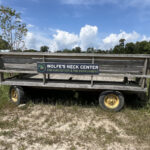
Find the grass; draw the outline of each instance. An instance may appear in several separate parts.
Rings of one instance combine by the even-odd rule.
[[[12,119],[14,120],[8,121],[9,120],[5,121],[1,121],[0,119],[0,128],[3,129],[8,129],[13,128],[17,126],[18,118],[19,120],[18,116],[14,116],[16,117]]]
[[[14,131],[2,131],[4,132],[0,132],[0,136],[5,136],[12,137],[14,133]]]
[[[0,109],[5,108],[7,105],[8,107],[9,101],[9,93],[8,95],[9,91],[9,86],[6,86],[0,85]]]
[[[44,146],[60,145],[64,143],[69,145],[70,149],[79,149],[79,147],[83,147],[83,149],[90,149],[87,145],[93,144],[99,147],[103,146],[104,150],[109,145],[114,142],[127,145],[130,143],[138,142],[135,144],[150,146],[150,134],[150,114],[144,109],[135,109],[127,108],[118,113],[106,112],[101,110],[98,106],[93,107],[75,106],[56,105],[48,104],[39,104],[37,105],[33,105],[29,108],[25,109],[21,109],[15,110],[11,112],[11,117],[13,114],[13,119],[9,121],[0,121],[0,129],[2,129],[0,136],[4,136],[6,140],[8,137],[11,138],[11,134],[15,133],[14,138],[16,138],[18,143],[24,147],[25,147],[24,142],[25,140],[31,146],[37,143]],[[8,115],[9,117],[9,112],[7,112],[2,116]],[[120,133],[122,129],[126,133]],[[24,137],[19,137],[23,133]],[[25,121],[21,119],[25,117]],[[27,112],[30,108],[30,113]],[[16,111],[18,116],[16,118]],[[37,108],[38,112],[35,112]],[[123,137],[128,136],[129,138]],[[63,131],[63,126],[65,128]],[[123,136],[119,135],[123,134]],[[81,128],[79,127],[84,126]]]
[[[3,108],[10,107],[8,108],[13,108],[11,107],[15,105],[11,105],[13,104],[9,102],[9,90],[10,86],[8,86],[0,85],[0,110]],[[14,74],[10,76],[10,74],[6,73],[4,73],[4,78],[8,78],[16,75],[18,74]]]
[[[24,149],[27,147],[22,142],[27,141],[29,145],[33,145],[34,143],[38,143],[42,145],[49,145],[58,144],[69,143],[70,149],[79,149],[79,147],[83,147],[83,149],[91,149],[85,146],[89,144],[97,145],[99,147],[103,146],[104,150],[109,145],[114,142],[122,144],[128,145],[128,143],[138,145],[147,145],[149,150],[150,144],[150,105],[149,101],[146,105],[141,104],[139,100],[133,96],[126,97],[127,101],[127,105],[122,111],[117,113],[111,112],[107,112],[100,109],[96,101],[97,96],[95,93],[77,92],[60,91],[58,95],[58,91],[32,91],[32,95],[29,91],[29,97],[32,101],[20,108],[16,107],[9,102],[8,91],[9,93],[9,86],[0,86],[0,118],[9,115],[14,119],[10,120],[0,120],[0,129],[2,130],[0,133],[0,137],[3,136],[6,138],[11,138],[14,133],[18,136],[24,131],[28,130],[32,133],[26,134],[21,138],[16,137],[20,143],[20,147],[17,149]],[[6,144],[5,142],[0,140],[0,144],[9,149],[11,143]],[[39,113],[29,116],[34,113],[36,106],[40,106]],[[117,131],[116,127],[124,131],[125,135],[120,136],[121,131]],[[65,126],[68,125],[64,131],[60,131],[61,127]],[[41,118],[45,118],[43,123],[39,124]],[[80,129],[81,125],[85,126],[85,129]],[[26,120],[21,120],[22,117],[26,117]],[[99,123],[100,123],[99,127],[94,125]],[[47,127],[42,128],[46,123]],[[43,112],[47,109],[48,113]],[[41,132],[43,135],[38,136]],[[47,133],[45,135],[44,129]],[[58,128],[60,130],[54,130]],[[107,128],[109,128],[109,132]],[[16,134],[18,131],[18,135]]]

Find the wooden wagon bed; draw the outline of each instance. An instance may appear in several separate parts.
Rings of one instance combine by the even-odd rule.
[[[150,78],[149,71],[150,67],[149,63],[150,55],[122,55],[124,54],[119,55],[107,54],[108,55],[100,54],[90,54],[82,53],[78,54],[58,53],[17,53],[0,53],[0,85],[14,85],[21,86],[38,87],[54,89],[64,89],[87,90],[114,90],[136,92],[147,92],[146,79]],[[99,64],[99,75],[87,75],[57,74],[39,74],[37,71],[37,63],[40,62],[62,63],[69,64]],[[5,73],[15,74],[15,76],[6,78],[4,76]]]

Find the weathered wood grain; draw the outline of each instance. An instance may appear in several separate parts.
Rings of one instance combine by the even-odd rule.
[[[6,83],[11,81],[11,84],[15,84],[16,81],[18,83],[16,84],[21,84],[24,86],[36,86],[55,88],[59,88],[80,89],[80,85],[82,90],[83,89],[111,89],[115,90],[117,89],[119,90],[136,91],[137,89],[141,91],[145,89],[145,83],[146,79],[144,78],[150,78],[150,75],[148,75],[148,70],[150,66],[150,55],[144,55],[138,54],[140,55],[124,54],[93,54],[79,53],[81,54],[74,53],[76,54],[70,53],[72,54],[64,53],[0,53],[0,74],[1,72],[0,79],[1,83]],[[86,63],[93,64],[99,64],[100,72],[101,73],[96,76],[115,77],[129,77],[136,78],[134,77],[143,78],[143,81],[141,87],[135,86],[116,85],[113,83],[112,85],[98,84],[97,80],[95,83],[94,79],[95,75],[89,75],[90,78],[89,83],[72,83],[71,81],[73,80],[68,80],[69,82],[67,83],[53,83],[55,82],[50,83],[52,79],[49,80],[49,76],[48,78],[45,73],[42,77],[40,82],[36,81],[32,81],[33,83],[34,84],[30,84],[31,81],[24,80],[22,79],[19,81],[17,80],[13,82],[13,80],[7,81],[8,82],[3,81],[3,79],[2,74],[5,72],[9,73],[32,74],[38,74],[37,71],[37,62],[42,62],[63,63],[86,64]],[[66,78],[70,77],[66,75]],[[84,75],[82,75],[83,77],[84,79]]]
[[[142,60],[124,60],[116,58],[115,60],[113,59],[101,59],[95,58],[94,61],[95,59],[94,63],[96,64],[105,65],[118,65],[135,66],[143,66],[144,64],[144,59]],[[3,63],[20,64],[30,64],[39,62],[43,62],[43,58],[34,58],[31,56],[27,58],[23,58],[23,56],[15,57],[9,56],[11,57],[6,56],[4,57],[2,57],[2,59]],[[45,58],[45,62],[58,63],[91,63],[91,59],[85,59],[87,58],[82,59],[76,58],[72,59],[68,58]]]
[[[57,53],[41,52],[32,53],[30,52],[11,52],[1,53],[0,51],[0,55],[2,56],[6,55],[4,56],[34,56],[43,57],[41,56],[50,57],[71,57],[69,58],[74,57],[84,57],[89,58],[90,56],[90,58],[94,56],[95,58],[99,57],[100,58],[124,58],[122,59],[127,58],[139,58],[137,59],[144,58],[150,58],[150,55],[148,54],[105,54],[89,53]]]
[[[143,70],[143,75],[146,75],[147,74],[148,64],[148,59],[146,57]],[[143,89],[145,87],[146,79],[147,78],[143,78],[142,81],[142,85],[141,85]]]
[[[32,64],[14,64],[6,63],[5,65],[4,63],[4,68],[7,70],[11,69],[14,70],[12,69],[21,70],[33,70],[33,71],[37,70],[37,64],[36,63]]]
[[[43,59],[41,58],[33,58],[32,56],[25,58],[27,57],[19,56],[20,57],[13,56],[15,57],[9,56],[10,57],[6,56],[4,56],[1,58],[3,62],[4,63],[19,64],[30,64],[39,62],[43,62]]]
[[[43,83],[45,86],[46,80],[46,74],[43,74]]]
[[[106,77],[104,76],[109,77],[128,77],[135,78],[133,77],[142,78],[150,78],[150,75],[144,75],[140,74],[142,75],[138,74],[140,75],[136,74],[131,74],[127,73],[123,74],[118,74],[112,73],[114,74],[110,73],[112,74],[108,73],[110,74],[106,73],[102,73],[102,72],[97,76],[102,76]],[[0,69],[0,73],[20,73],[25,74],[23,73],[30,74],[38,74],[37,71],[33,71],[19,70],[6,70]],[[82,76],[84,76],[83,74]]]
[[[8,70],[0,69],[0,72],[3,73],[18,73],[25,74],[23,73],[32,74],[38,74],[37,71],[33,71],[19,70],[11,70],[13,69]]]
[[[115,90],[124,91],[141,92],[146,92],[147,88],[144,88],[144,89],[136,85],[132,86],[128,86],[126,85],[113,83],[109,84],[99,83],[95,83],[91,88],[91,84],[90,83],[82,82],[63,82],[65,81],[61,82],[52,81],[45,83],[47,84],[43,84],[43,82],[39,80],[31,80],[7,80],[2,82],[3,85],[11,85],[26,86],[39,87],[55,89],[70,89],[87,90]]]
[[[99,66],[100,70],[100,73],[120,73],[120,74],[124,73],[122,74],[127,73],[138,74],[142,74],[143,70],[143,66],[134,66],[118,65],[117,66],[109,65],[111,66],[107,65],[101,65]],[[36,63],[30,64],[16,64],[4,63],[4,66],[5,70],[19,70],[24,71],[22,70],[29,71],[36,71],[37,69],[37,65]]]

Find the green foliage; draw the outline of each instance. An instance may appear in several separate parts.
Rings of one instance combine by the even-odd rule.
[[[125,39],[120,39],[119,42],[121,47],[124,47],[125,43]]]
[[[0,50],[4,50],[9,49],[9,45],[8,42],[2,39],[2,36],[0,36]]]
[[[41,46],[40,51],[43,52],[48,52],[49,48],[48,46]]]
[[[75,53],[81,53],[81,48],[80,47],[76,47],[72,49],[72,52]]]
[[[120,39],[119,42],[119,44],[115,46],[114,47],[113,49],[105,50],[99,49],[95,49],[92,47],[87,48],[87,50],[85,51],[81,51],[83,50],[79,47],[73,48],[72,50],[68,49],[65,49],[61,51],[57,51],[57,53],[91,53],[108,54],[150,54],[150,41],[144,41],[133,43],[134,42],[126,43],[125,45],[125,39]]]
[[[37,52],[39,51],[32,49],[28,49],[30,50],[25,50],[22,52]]]
[[[135,52],[139,54],[150,54],[150,42],[144,41],[140,42],[136,42],[135,47]]]
[[[72,51],[73,50],[65,49],[61,52],[66,53],[72,53]]]
[[[26,24],[24,23],[22,23],[21,19],[20,14],[16,12],[17,11],[13,9],[8,7],[5,7],[1,5],[0,8],[0,26],[2,34],[3,39],[7,41],[9,45],[9,47],[11,51],[15,49],[18,49],[22,46],[20,45],[24,45],[23,38],[26,35],[27,31]]]
[[[20,49],[16,49],[18,50],[14,50],[11,52],[22,52],[22,50]]]
[[[125,46],[125,53],[128,54],[132,54],[136,53],[135,50],[135,44],[131,42],[129,44],[128,42]]]
[[[9,86],[0,86],[0,109],[5,108],[8,103],[9,98],[8,94],[9,88]]]
[[[89,47],[88,49],[87,47],[87,53],[94,53],[95,52],[94,48]]]

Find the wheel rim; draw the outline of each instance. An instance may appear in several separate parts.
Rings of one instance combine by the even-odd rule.
[[[18,98],[18,95],[16,90],[14,89],[12,89],[11,94],[11,98],[13,102],[17,102]]]
[[[104,102],[105,106],[110,109],[114,109],[118,107],[120,102],[119,99],[120,98],[116,95],[114,94],[110,94],[106,96],[105,95]]]

